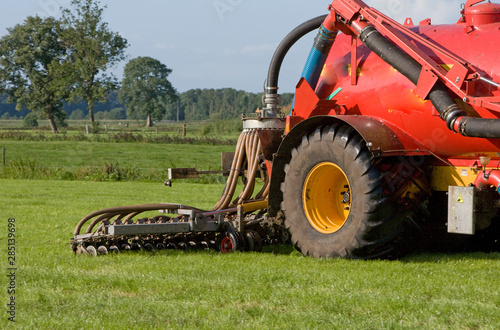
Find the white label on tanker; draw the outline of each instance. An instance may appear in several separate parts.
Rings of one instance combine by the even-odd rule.
[[[461,169],[461,176],[468,176],[468,172],[467,169]]]

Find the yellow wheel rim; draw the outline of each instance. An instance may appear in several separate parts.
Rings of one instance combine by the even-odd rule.
[[[319,232],[326,234],[336,233],[345,223],[350,213],[351,205],[351,191],[349,182],[343,170],[335,164],[330,162],[324,162],[315,166],[309,173],[305,181],[302,196],[303,207],[307,218],[312,227]]]

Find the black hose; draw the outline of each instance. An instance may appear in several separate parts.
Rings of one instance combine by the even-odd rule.
[[[488,119],[480,118],[466,117],[460,122],[459,129],[460,134],[466,136],[470,136],[482,138],[499,138],[499,134],[500,128],[498,119]]]
[[[294,29],[284,38],[276,50],[271,61],[268,73],[267,84],[267,94],[277,94],[279,75],[282,63],[286,55],[292,46],[300,39],[307,34],[319,28],[328,15],[323,15],[305,22]]]
[[[432,103],[442,118],[446,123],[448,128],[453,131],[455,122],[459,117],[465,117],[460,123],[460,128],[459,133],[463,136],[489,138],[500,138],[500,120],[495,119],[471,118],[459,107],[452,97],[447,87],[439,80],[429,94],[428,98]],[[410,80],[413,84],[417,85],[420,75],[423,66],[389,40],[384,37],[374,26],[368,26],[361,31],[359,36],[361,41],[371,50],[386,62]]]

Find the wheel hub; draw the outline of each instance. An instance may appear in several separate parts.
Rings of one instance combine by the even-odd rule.
[[[233,248],[233,244],[231,239],[228,237],[224,237],[221,242],[221,252],[225,253],[232,252]]]
[[[302,196],[303,207],[307,218],[312,227],[319,232],[326,234],[331,234],[337,232],[345,223],[350,213],[352,196],[349,182],[345,173],[339,166],[331,162],[322,162],[313,167],[309,173],[305,181]]]

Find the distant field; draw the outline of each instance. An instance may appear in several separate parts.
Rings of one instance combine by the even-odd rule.
[[[6,148],[6,162],[27,159],[36,161],[45,166],[52,167],[60,167],[71,169],[87,166],[101,166],[106,163],[119,164],[124,167],[150,168],[161,169],[171,167],[198,167],[202,169],[213,169],[220,168],[221,162],[221,152],[228,151],[234,151],[234,146],[185,145],[171,144],[123,143],[78,142],[60,141],[55,142],[49,141],[0,141],[0,148]]]
[[[105,133],[102,121],[100,125],[100,134],[84,134],[84,122],[71,122],[69,128],[56,135],[44,129],[21,129],[22,122],[16,120],[17,126],[10,121],[0,121],[0,150],[5,149],[5,164],[0,164],[0,178],[47,179],[110,181],[130,180],[141,181],[150,181],[165,180],[167,176],[167,169],[174,167],[194,167],[200,170],[221,170],[221,153],[234,151],[236,141],[240,133],[233,125],[239,125],[238,121],[221,121],[213,123],[187,123],[189,135],[182,137],[182,123],[162,123],[152,128],[144,128],[132,123],[127,127],[119,122],[109,123],[108,133]],[[223,178],[208,178],[208,182],[215,180],[220,183]]]
[[[182,137],[184,132],[184,125],[186,125],[186,138],[205,137],[219,139],[237,139],[242,127],[242,123],[240,119],[232,119],[230,120],[200,121],[178,122],[158,122],[152,127],[144,127],[144,121],[124,120],[102,120],[98,122],[98,132],[101,134],[112,134],[120,132],[144,134],[156,134]],[[23,128],[23,120],[0,120],[0,132],[11,131],[17,131],[38,134],[42,133],[49,137],[52,135],[48,121],[44,120],[39,120],[39,127],[33,128]],[[68,127],[59,127],[60,134],[65,135],[86,134],[86,126],[90,126],[89,120],[67,120]]]
[[[181,144],[122,143],[51,141],[0,141],[0,149],[5,148],[6,166],[0,165],[0,178],[49,179],[109,181],[157,181],[166,180],[168,175],[167,169],[175,167],[193,167],[199,170],[221,170],[221,152],[234,152],[234,146],[189,145]],[[223,177],[211,179],[223,180]]]
[[[94,258],[73,256],[68,244],[76,223],[86,213],[103,207],[154,202],[177,202],[209,209],[219,197],[223,185],[177,183],[170,189],[157,183],[57,181],[45,180],[0,180],[1,219],[0,242],[5,248],[8,218],[16,218],[16,327],[28,329],[118,329],[122,328],[185,329],[201,328],[242,329],[270,328],[291,329],[317,328],[326,329],[500,329],[500,253],[413,255],[398,261],[317,260],[303,257],[289,246],[267,248],[265,253],[220,254],[213,252],[178,252],[134,253]],[[0,284],[4,307],[0,328],[9,326],[6,312],[8,278],[1,275]],[[7,262],[7,254],[4,247],[4,269]]]

